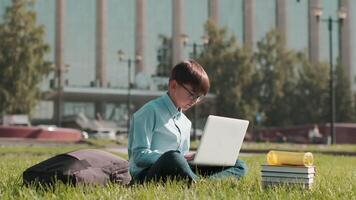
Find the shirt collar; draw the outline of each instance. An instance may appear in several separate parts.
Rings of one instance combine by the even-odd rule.
[[[173,102],[171,98],[168,94],[168,92],[163,96],[163,100],[169,111],[169,113],[170,113],[172,117],[177,117],[178,119],[181,115],[181,109],[178,109]]]

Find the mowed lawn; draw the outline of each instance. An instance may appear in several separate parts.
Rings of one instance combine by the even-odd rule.
[[[80,199],[334,199],[356,199],[356,157],[334,156],[315,154],[315,164],[317,167],[317,172],[314,185],[311,190],[302,189],[297,187],[282,186],[266,189],[261,189],[260,165],[265,163],[265,155],[242,156],[241,159],[245,160],[249,167],[249,171],[246,177],[241,180],[230,179],[220,180],[205,179],[189,187],[184,183],[175,181],[167,183],[152,183],[144,185],[127,186],[115,185],[109,185],[105,187],[81,186],[77,187],[67,186],[59,183],[52,189],[47,189],[22,186],[22,172],[27,168],[54,155],[84,147],[73,146],[39,147],[34,146],[20,147],[0,147],[0,199]]]

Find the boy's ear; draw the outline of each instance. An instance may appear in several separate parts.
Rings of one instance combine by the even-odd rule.
[[[177,82],[174,80],[170,80],[169,82],[169,86],[168,84],[170,90],[175,89],[176,89],[177,85]]]

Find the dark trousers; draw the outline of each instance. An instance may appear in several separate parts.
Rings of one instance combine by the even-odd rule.
[[[151,167],[141,172],[138,176],[137,180],[134,180],[135,182],[142,183],[146,181],[155,181],[159,180],[163,181],[176,179],[179,180],[186,180],[189,182],[193,182],[198,180],[200,176],[204,177],[223,178],[231,176],[238,178],[243,177],[247,172],[247,167],[245,163],[241,160],[237,160],[235,166],[229,167],[223,167],[219,166],[213,167],[209,166],[189,165],[183,155],[178,151],[168,151],[161,156]]]

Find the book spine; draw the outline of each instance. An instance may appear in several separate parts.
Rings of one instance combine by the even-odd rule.
[[[313,178],[290,178],[274,177],[262,177],[262,181],[269,182],[275,182],[292,183],[311,183],[313,182]]]
[[[315,173],[315,168],[311,168],[295,167],[290,167],[270,166],[262,166],[261,171],[266,172],[282,172],[289,173]]]
[[[294,175],[282,174],[270,174],[266,173],[265,175],[263,172],[261,176],[264,177],[275,177],[279,178],[277,177],[284,178],[303,178],[305,179],[314,178],[314,174],[309,174],[309,175],[307,174],[303,175],[305,174],[296,175],[292,174]]]
[[[306,178],[311,178],[315,176],[315,173],[298,173],[282,172],[273,172],[265,171],[261,171],[261,175],[264,176],[282,177],[293,177],[291,178],[295,177]]]

